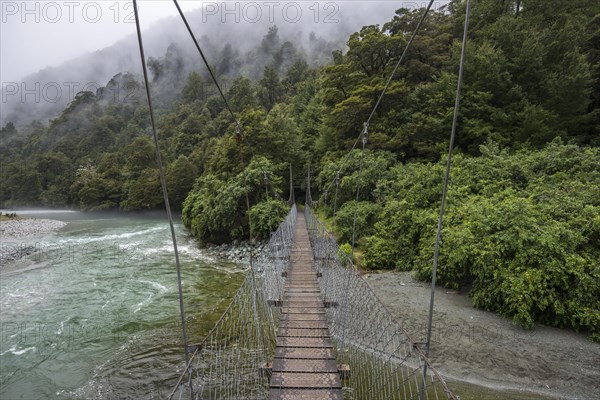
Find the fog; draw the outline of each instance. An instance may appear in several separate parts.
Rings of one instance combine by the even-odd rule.
[[[1,20],[0,51],[0,72],[3,83],[19,81],[26,76],[49,66],[54,66],[85,53],[110,46],[120,39],[135,32],[135,25],[132,16],[132,1],[89,1],[67,2],[47,0],[22,2],[2,0],[0,7]],[[142,0],[138,4],[142,28],[147,29],[159,20],[177,13],[171,0],[158,0],[146,1]],[[180,4],[185,12],[199,8],[199,1],[180,0]]]
[[[21,125],[37,120],[44,122],[60,113],[74,98],[76,93],[83,90],[95,91],[106,84],[116,73],[129,72],[138,75],[141,71],[131,3],[103,1],[91,2],[20,2],[2,1],[1,62],[1,79],[2,83],[0,123],[3,127],[8,121]],[[398,8],[416,8],[425,6],[427,1],[348,1],[326,2],[304,1],[239,1],[219,2],[180,0],[181,5],[202,44],[217,53],[228,43],[242,54],[259,45],[270,26],[277,25],[282,40],[288,40],[306,54],[306,58],[314,65],[331,62],[321,56],[316,59],[309,54],[310,46],[343,49],[348,35],[366,25],[381,24],[391,19]],[[139,7],[147,57],[164,57],[169,45],[174,43],[182,49],[193,69],[202,70],[201,61],[171,1],[158,1],[140,0]],[[440,7],[448,1],[437,1],[434,7]]]

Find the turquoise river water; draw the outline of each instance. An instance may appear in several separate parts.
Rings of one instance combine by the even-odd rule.
[[[68,225],[53,235],[1,245],[32,246],[37,250],[13,264],[4,267],[0,272],[0,399],[14,399],[163,399],[170,393],[183,365],[176,273],[168,225],[163,215],[139,215],[95,216],[73,212],[38,213],[28,215],[68,221]],[[221,314],[243,279],[244,267],[216,260],[206,254],[187,234],[180,222],[176,226],[180,248],[186,313],[191,344],[200,341]]]

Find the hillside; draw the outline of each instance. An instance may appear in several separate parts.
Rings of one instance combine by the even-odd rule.
[[[182,212],[183,223],[201,243],[222,243],[247,238],[252,225],[253,235],[266,237],[285,214],[290,163],[299,192],[306,188],[307,164],[313,172],[312,193],[322,216],[328,219],[341,243],[350,242],[356,214],[356,241],[363,268],[411,270],[422,280],[430,277],[445,158],[453,110],[465,2],[455,0],[446,12],[431,13],[371,121],[365,152],[352,147],[422,13],[401,8],[382,25],[368,25],[348,36],[345,50],[334,51],[329,65],[316,66],[310,48],[284,38],[283,29],[268,28],[254,47],[245,52],[221,42],[209,52],[234,113],[241,124],[241,136],[204,70],[189,66],[186,60],[193,55],[178,44],[169,46],[163,56],[149,59],[159,132],[171,203]],[[505,315],[527,328],[536,322],[587,331],[593,340],[600,340],[600,79],[600,11],[595,1],[505,1],[485,0],[474,3],[460,116],[441,252],[439,281],[446,286],[470,292],[475,306]],[[143,87],[137,75],[124,73],[116,75],[102,91],[82,93],[50,124],[33,123],[19,128],[7,123],[2,130],[2,173],[2,206],[36,205],[77,207],[83,210],[154,210],[163,206],[153,143],[150,138],[148,111],[140,91]],[[332,49],[315,37],[314,51],[323,56]],[[126,95],[115,90],[126,86]]]
[[[319,66],[331,61],[331,51],[343,48],[347,35],[366,24],[384,22],[393,12],[396,6],[379,2],[377,8],[370,8],[368,3],[340,2],[333,10],[322,10],[317,14],[310,8],[310,4],[301,4],[301,17],[297,23],[290,23],[282,12],[273,12],[272,19],[264,9],[264,15],[256,21],[241,11],[236,15],[209,14],[200,9],[188,13],[187,17],[196,33],[209,59],[217,61],[225,45],[230,44],[235,52],[244,57],[259,44],[270,26],[278,26],[281,41],[290,41],[300,51],[304,52],[311,66]],[[132,25],[131,34],[109,47],[86,54],[57,66],[51,66],[23,78],[22,82],[4,82],[0,91],[4,100],[0,120],[0,127],[10,122],[18,126],[23,126],[35,120],[45,123],[60,114],[74,98],[74,94],[83,90],[93,91],[104,86],[115,74],[129,72],[135,75],[141,74],[137,45]],[[144,32],[147,56],[156,58],[164,56],[170,44],[176,44],[182,51],[187,72],[201,68],[201,61],[179,17],[173,17],[163,19]],[[266,61],[260,60],[260,54],[256,54],[257,59],[253,60],[244,71],[230,71],[222,73],[234,76],[240,73],[253,78],[259,76]],[[35,91],[38,95],[23,95],[24,89]],[[331,21],[325,17],[332,14]]]

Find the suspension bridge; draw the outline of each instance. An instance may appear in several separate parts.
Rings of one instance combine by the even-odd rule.
[[[268,244],[252,263],[252,267],[230,305],[212,330],[202,342],[194,346],[194,350],[169,399],[300,399],[304,400],[381,399],[457,399],[426,356],[422,343],[415,341],[402,327],[378,298],[352,261],[340,251],[335,239],[315,217],[309,204],[300,213],[294,205],[286,219],[272,235]]]
[[[242,400],[246,399],[343,400],[373,399],[390,400],[457,399],[429,359],[436,274],[440,237],[457,123],[471,1],[467,0],[460,66],[446,171],[435,245],[428,337],[423,342],[413,339],[377,297],[348,255],[340,250],[333,236],[315,216],[310,191],[310,168],[307,182],[307,201],[301,212],[294,202],[291,172],[290,177],[290,212],[258,255],[251,257],[249,270],[240,288],[224,313],[202,342],[192,346],[188,345],[177,243],[160,152],[136,0],[134,0],[134,11],[145,86],[163,194],[173,242],[179,288],[179,301],[185,357],[183,370],[168,399],[188,399]],[[360,142],[362,146],[359,173],[362,173],[363,154],[368,140],[368,127],[392,80],[433,4],[430,0],[352,148],[343,160],[334,179],[321,196],[326,198],[331,187],[335,187],[334,208],[335,213],[340,172],[344,163]],[[222,99],[234,122],[239,144],[245,139],[240,124],[230,106],[177,0],[173,1]],[[352,251],[355,245],[356,207],[352,231]],[[356,186],[356,203],[359,198],[360,186],[360,181]],[[246,197],[247,212],[251,207]]]

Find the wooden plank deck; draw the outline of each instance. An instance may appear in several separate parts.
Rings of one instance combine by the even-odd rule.
[[[303,214],[298,214],[294,236],[294,241],[288,269],[282,302],[282,315],[278,331],[277,342],[272,368],[269,400],[343,400],[342,388],[335,358],[335,353],[325,317],[325,309],[318,283],[317,271],[314,266],[313,254]]]

